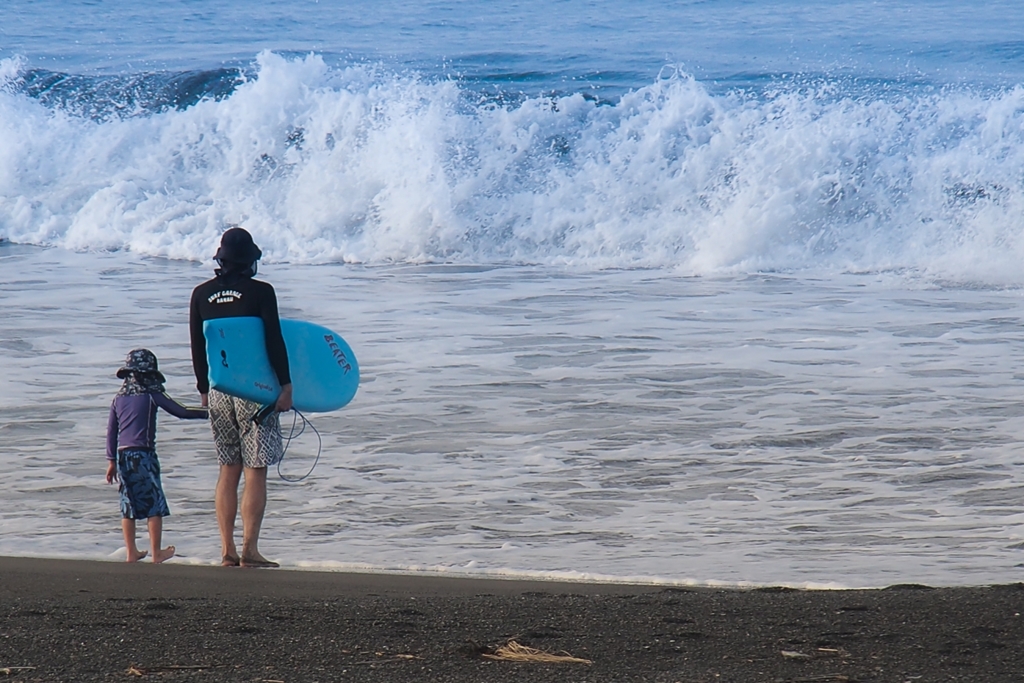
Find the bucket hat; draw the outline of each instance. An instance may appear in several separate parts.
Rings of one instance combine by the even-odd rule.
[[[124,366],[117,371],[116,376],[120,379],[124,379],[129,373],[146,374],[150,374],[156,376],[160,382],[166,382],[165,377],[158,371],[158,362],[154,353],[147,349],[142,348],[130,351],[127,356]]]
[[[236,226],[225,231],[222,236],[219,249],[214,256],[214,260],[245,264],[249,264],[261,259],[262,252],[254,242],[250,233],[243,228]]]

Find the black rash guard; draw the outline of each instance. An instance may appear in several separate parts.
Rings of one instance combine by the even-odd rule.
[[[291,383],[285,343],[282,336],[275,291],[269,283],[255,280],[246,275],[231,274],[218,276],[199,285],[193,290],[190,306],[190,330],[192,359],[199,392],[205,394],[209,392],[209,370],[206,352],[206,342],[203,332],[203,323],[207,320],[230,317],[259,317],[263,320],[266,346],[271,365],[277,376],[279,384],[283,386]]]

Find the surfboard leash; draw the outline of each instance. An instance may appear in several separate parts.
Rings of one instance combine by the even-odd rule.
[[[318,463],[322,450],[322,437],[310,421],[300,412],[293,408],[293,420],[288,436],[284,435],[283,430],[281,430],[281,434],[284,444],[282,456],[281,460],[277,463],[277,471],[280,478],[285,481],[291,483],[297,483],[302,481],[310,476]],[[313,431],[317,438],[318,442],[317,451],[314,462],[307,473],[301,477],[295,478],[289,477],[283,474],[281,468],[284,458],[293,439],[300,437],[305,431],[307,426]],[[300,417],[302,421],[301,425],[296,433],[296,424]]]

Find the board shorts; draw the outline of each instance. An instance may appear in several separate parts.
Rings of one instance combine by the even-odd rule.
[[[159,461],[155,451],[144,448],[126,448],[117,452],[116,467],[119,481],[120,507],[123,518],[135,520],[168,516],[170,513],[162,487]]]
[[[260,403],[234,397],[211,388],[208,395],[210,418],[219,465],[243,465],[250,468],[263,468],[275,465],[283,459],[283,443],[278,414],[274,412],[259,424],[253,422],[252,417],[263,407]]]

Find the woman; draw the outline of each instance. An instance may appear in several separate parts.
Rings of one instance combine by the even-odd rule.
[[[277,412],[284,412],[292,408],[292,388],[285,345],[282,335],[275,292],[271,284],[253,279],[262,253],[246,230],[233,225],[222,236],[220,247],[214,257],[220,267],[215,270],[215,277],[197,286],[192,293],[190,308],[190,330],[193,365],[203,406],[208,406],[220,467],[215,500],[222,545],[222,566],[277,567],[277,563],[268,560],[258,551],[258,540],[266,505],[267,468],[278,463],[284,454]],[[203,323],[213,318],[256,316],[263,320],[267,353],[282,390],[276,402],[276,412],[258,423],[252,419],[262,407],[259,403],[233,397],[210,388]],[[243,531],[242,551],[238,553],[234,539],[234,529],[238,506],[238,486],[244,471],[245,479],[241,507]]]

